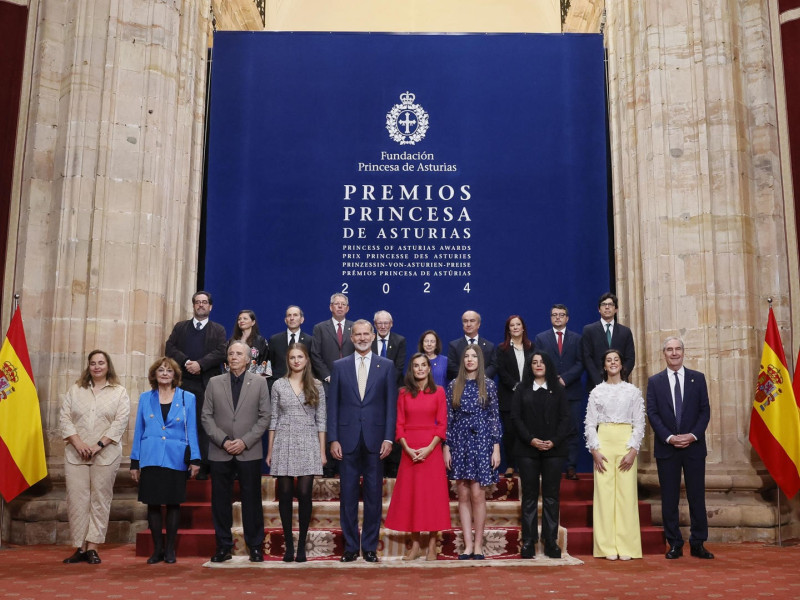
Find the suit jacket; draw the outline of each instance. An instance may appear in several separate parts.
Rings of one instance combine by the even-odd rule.
[[[649,378],[647,388],[647,415],[655,435],[654,456],[658,459],[670,458],[677,452],[685,452],[698,457],[705,457],[707,453],[705,433],[710,417],[710,407],[706,381],[703,373],[685,368],[682,398],[682,412],[680,425],[676,421],[671,390],[674,385],[674,376],[671,380],[669,373],[666,369]],[[669,436],[691,432],[698,440],[684,449],[678,449],[665,441]]]
[[[204,345],[205,355],[197,360],[201,367],[204,386],[207,386],[209,381],[214,375],[219,374],[221,365],[226,360],[226,343],[227,337],[224,327],[218,323],[209,320],[206,325],[206,331]],[[184,376],[188,375],[184,365],[188,358],[184,351],[186,335],[194,327],[193,320],[189,320],[176,323],[165,345],[165,355],[175,360],[181,367]]]
[[[599,320],[584,326],[582,340],[582,350],[583,364],[589,376],[588,387],[588,392],[603,381],[603,371],[602,358],[604,353],[609,347],[604,327]],[[619,351],[622,355],[622,361],[626,371],[630,376],[635,364],[635,351],[632,333],[628,327],[615,322],[612,331],[611,347]]]
[[[397,390],[394,364],[389,360],[373,353],[370,363],[364,399],[360,399],[356,370],[356,355],[352,354],[335,362],[333,368],[327,399],[328,436],[331,442],[338,441],[344,453],[353,452],[357,447],[362,436],[368,452],[378,453],[384,440],[395,440]]]
[[[541,389],[534,391],[530,386],[519,386],[513,395],[511,418],[515,432],[514,456],[543,457],[554,457],[567,456],[568,448],[567,442],[573,431],[570,408],[564,390],[559,385],[557,390]],[[529,444],[535,438],[553,441],[553,449],[542,452]]]
[[[82,459],[73,445],[67,442],[65,448],[65,462],[72,464],[86,464],[111,465],[122,457],[122,438],[127,429],[130,411],[130,400],[125,388],[118,384],[107,384],[95,396],[91,388],[84,388],[74,383],[67,393],[62,397],[59,418],[61,434],[64,439],[76,434],[86,443],[91,446],[105,436],[113,441],[87,461]]]
[[[245,461],[262,459],[262,435],[269,425],[271,405],[267,382],[264,377],[245,371],[238,403],[234,411],[229,372],[213,377],[206,388],[204,405],[202,411],[202,425],[210,439],[208,458],[213,461],[227,461],[234,458]],[[232,440],[241,439],[246,446],[245,452],[235,457],[229,454],[221,447],[226,437]]]
[[[345,319],[343,330],[343,343],[340,351],[336,330],[333,325],[332,318],[314,325],[312,336],[311,359],[315,376],[322,381],[331,375],[334,362],[355,352],[351,337],[351,330],[353,322]]]
[[[406,357],[406,339],[400,335],[390,331],[388,338],[388,346],[386,352],[386,357],[393,362],[397,371],[397,381],[398,387],[402,385],[404,377]],[[379,350],[379,340],[376,333],[376,337],[372,344],[372,350],[374,354],[378,354]]]
[[[272,370],[272,375],[269,380],[274,381],[286,374],[287,370],[286,358],[288,351],[288,339],[287,330],[285,329],[270,337],[268,344],[268,355],[271,362]],[[298,338],[296,335],[296,343],[303,343],[308,349],[310,355],[312,347],[312,337],[301,330]]]
[[[550,328],[536,335],[534,342],[535,348],[545,351],[554,361],[558,374],[563,379],[567,399],[571,401],[579,401],[584,399],[584,391],[581,379],[584,371],[582,357],[581,334],[565,329],[562,346],[562,353],[559,355],[557,339],[554,330]]]
[[[200,460],[195,407],[196,402],[195,395],[176,387],[166,422],[163,418],[157,389],[141,393],[136,418],[134,436],[130,459],[139,461],[139,468],[150,466],[158,466],[181,471],[187,470],[188,466],[184,461],[186,446],[190,447],[190,459]]]
[[[514,394],[514,390],[522,378],[522,373],[520,373],[516,358],[516,353],[510,345],[505,351],[498,347],[495,356],[496,370],[498,377],[498,391],[499,411],[504,412],[511,411],[512,398]],[[524,356],[523,367],[530,364],[531,356],[534,346],[529,349],[524,351]]]
[[[465,337],[463,335],[449,343],[448,352],[447,379],[452,380],[457,376],[461,361],[461,356],[468,345]],[[487,379],[492,379],[496,376],[495,352],[495,347],[493,343],[487,340],[483,336],[478,336],[478,341],[476,345],[483,351],[485,375]]]

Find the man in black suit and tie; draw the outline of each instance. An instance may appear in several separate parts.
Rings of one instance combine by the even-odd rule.
[[[351,338],[351,329],[353,322],[345,318],[349,308],[349,299],[345,294],[336,293],[331,296],[330,303],[331,319],[319,323],[314,326],[312,334],[312,345],[310,351],[312,366],[316,378],[322,381],[324,390],[327,397],[334,362],[353,353],[354,347]],[[338,471],[338,462],[330,453],[330,447],[328,453],[328,460],[323,469],[323,476],[329,478],[335,476]]]
[[[682,471],[684,478],[690,516],[690,552],[692,556],[705,559],[714,559],[713,555],[703,546],[709,535],[705,502],[705,464],[707,452],[705,434],[710,418],[710,406],[706,381],[703,373],[683,367],[684,344],[678,337],[668,337],[662,347],[668,368],[649,378],[647,388],[647,414],[654,433],[654,451],[662,495],[662,518],[665,536],[670,547],[666,554],[667,559],[681,558],[684,541],[679,526],[679,505]]]
[[[340,461],[340,519],[345,545],[342,562],[355,561],[360,550],[367,562],[378,562],[377,551],[382,513],[382,494],[383,472],[382,462],[391,452],[395,434],[397,394],[395,368],[391,361],[372,352],[371,348],[374,337],[372,325],[367,320],[358,320],[352,325],[351,336],[356,353],[334,362],[327,402],[328,435],[331,441],[331,454]],[[363,519],[361,536],[358,529],[359,484],[363,476]]]
[[[585,411],[584,391],[581,379],[584,369],[581,356],[581,335],[566,328],[569,318],[569,312],[565,304],[553,304],[550,315],[552,328],[539,333],[534,339],[534,347],[545,351],[553,358],[561,384],[564,386],[570,405],[573,429],[569,444],[567,463],[566,479],[577,480],[577,462],[580,450],[583,445],[583,426]]]
[[[211,377],[221,372],[221,365],[225,359],[226,331],[222,325],[208,320],[213,306],[212,294],[201,290],[192,295],[193,318],[176,323],[165,345],[165,355],[173,359],[182,367],[182,388],[196,396],[196,422],[200,423],[204,401],[205,390]],[[198,427],[198,442],[200,447],[202,464],[196,479],[207,479],[209,470],[208,459],[208,438],[202,427]]]
[[[468,345],[476,345],[483,351],[486,378],[492,379],[496,376],[495,353],[495,347],[493,343],[478,335],[481,322],[481,317],[477,312],[469,310],[462,315],[462,323],[464,336],[449,342],[448,351],[447,378],[451,380],[457,376],[459,367],[461,363],[461,356]]]
[[[211,562],[223,562],[231,559],[232,537],[232,499],[234,479],[238,479],[241,495],[242,520],[245,541],[249,549],[251,562],[263,562],[262,545],[265,537],[261,488],[262,436],[269,424],[271,411],[269,390],[264,377],[249,372],[250,348],[243,341],[233,341],[226,352],[230,371],[212,378],[207,388],[202,417],[202,426],[210,440],[209,454],[212,483],[212,512],[217,548]]]
[[[631,330],[627,327],[616,322],[615,318],[618,308],[617,296],[609,292],[601,295],[598,304],[601,320],[584,326],[582,337],[582,353],[583,365],[588,374],[587,392],[589,392],[603,381],[603,355],[610,347],[620,351],[626,378],[630,375],[635,365],[635,348]]]
[[[391,331],[393,324],[393,319],[389,311],[381,310],[374,314],[373,321],[377,334],[372,343],[372,351],[382,357],[387,358],[393,362],[397,371],[397,385],[399,389],[403,384],[406,355],[406,338]],[[384,477],[395,478],[399,467],[402,451],[400,444],[395,444],[390,455],[384,460]]]
[[[298,306],[292,305],[286,308],[285,317],[287,329],[271,336],[268,342],[268,354],[272,369],[272,375],[268,380],[270,391],[274,382],[285,375],[287,371],[286,357],[289,345],[293,343],[303,343],[311,352],[312,337],[301,330],[301,326],[304,321],[304,313]]]

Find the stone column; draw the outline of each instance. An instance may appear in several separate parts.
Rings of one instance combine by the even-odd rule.
[[[187,315],[197,273],[197,244],[201,207],[206,71],[205,37],[210,0],[40,0],[31,4],[37,15],[27,135],[22,151],[23,171],[18,242],[9,267],[15,271],[14,289],[20,291],[24,322],[44,423],[51,485],[57,487],[62,477],[63,444],[58,427],[59,397],[79,375],[92,348],[108,350],[135,407],[139,392],[147,387],[146,368],[163,350],[164,342],[175,321]],[[11,536],[25,543],[33,536],[41,541],[55,541],[55,526],[42,523],[33,534],[16,521]],[[130,448],[128,434],[123,440],[126,455]],[[16,512],[26,511],[24,498]],[[110,531],[109,538],[126,537]]]
[[[686,342],[686,365],[707,373],[713,413],[708,431],[707,497],[712,540],[773,539],[777,517],[773,499],[764,500],[761,494],[772,485],[748,441],[750,410],[766,326],[767,296],[772,296],[784,339],[790,339],[786,330],[790,321],[789,284],[768,9],[764,0],[625,0],[607,3],[606,41],[607,45],[617,284],[623,322],[630,324],[636,336],[638,362],[633,381],[644,391],[647,376],[664,368],[660,345],[667,335],[679,334]],[[653,491],[655,520],[661,521],[655,462],[645,450],[640,462],[640,482]]]

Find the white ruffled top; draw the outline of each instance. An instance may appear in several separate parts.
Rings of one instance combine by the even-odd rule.
[[[585,422],[585,433],[586,447],[591,450],[600,448],[597,432],[598,425],[602,423],[614,423],[629,424],[633,427],[631,436],[625,447],[639,450],[644,435],[645,423],[645,404],[641,393],[637,387],[625,381],[614,385],[604,382],[594,388],[589,397]]]

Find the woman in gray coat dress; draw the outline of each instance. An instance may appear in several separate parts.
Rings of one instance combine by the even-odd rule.
[[[279,510],[285,541],[284,562],[306,562],[305,546],[312,508],[312,488],[314,475],[321,475],[326,459],[325,451],[326,429],[326,408],[324,392],[321,383],[312,377],[309,351],[303,343],[290,344],[287,354],[287,374],[274,383],[271,394],[272,409],[268,449],[266,461],[272,475],[277,478]],[[297,553],[295,557],[292,533],[292,501],[295,491],[298,499],[299,535]]]

